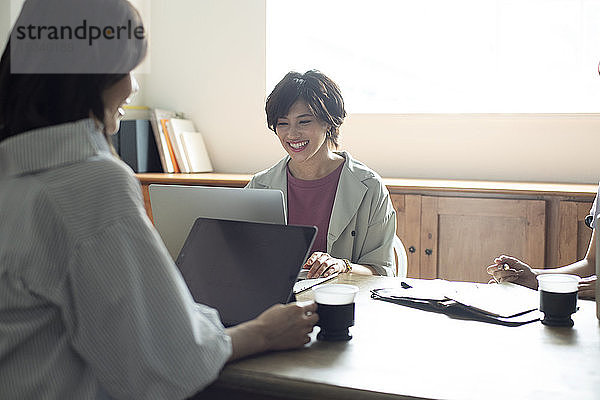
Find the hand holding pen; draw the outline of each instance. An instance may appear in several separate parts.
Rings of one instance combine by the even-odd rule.
[[[344,260],[333,257],[327,253],[321,252],[314,252],[309,258],[303,266],[303,268],[308,269],[307,278],[312,278],[327,277],[337,272],[345,272],[348,268],[346,263]]]
[[[494,259],[494,264],[487,267],[487,271],[493,278],[489,283],[512,282],[534,289],[538,288],[537,287],[536,273],[529,265],[514,257],[502,255]]]

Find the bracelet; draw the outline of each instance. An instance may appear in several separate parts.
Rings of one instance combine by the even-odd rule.
[[[352,271],[352,269],[350,261],[347,259],[342,259],[342,260],[345,265],[345,270],[342,272],[347,273],[353,272]]]

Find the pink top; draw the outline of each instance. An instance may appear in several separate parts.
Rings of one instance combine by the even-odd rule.
[[[344,163],[343,163],[328,175],[322,178],[315,180],[303,180],[293,177],[287,167],[287,189],[288,223],[295,225],[315,225],[318,229],[317,235],[310,253],[316,251],[327,252],[327,235],[335,197],[339,180]]]

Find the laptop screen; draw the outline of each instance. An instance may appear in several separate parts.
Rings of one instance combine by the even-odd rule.
[[[269,307],[277,303],[289,302],[293,287],[301,267],[306,260],[317,231],[316,227],[224,220],[220,219],[198,218],[194,224],[177,259],[176,263],[195,301],[212,307],[218,310],[224,326],[230,326],[253,319]]]

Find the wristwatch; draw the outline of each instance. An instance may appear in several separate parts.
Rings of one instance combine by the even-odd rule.
[[[345,270],[342,272],[347,273],[353,272],[352,271],[352,269],[350,261],[347,259],[342,259],[345,265]]]

